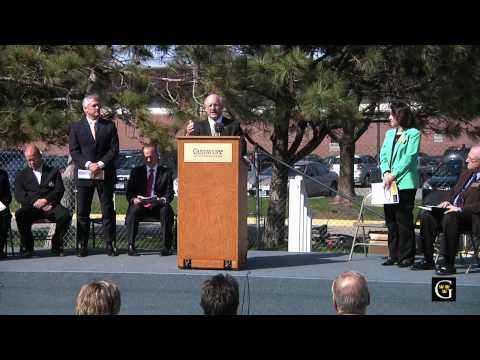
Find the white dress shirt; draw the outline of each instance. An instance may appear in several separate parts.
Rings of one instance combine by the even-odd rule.
[[[97,120],[89,118],[90,117],[86,116],[87,121],[90,127],[90,129],[95,140],[96,140],[96,135],[94,135],[94,131],[96,123]],[[99,167],[103,169],[105,166],[105,165],[102,161],[98,161],[97,163]],[[86,169],[88,169],[89,165],[93,162],[91,161],[87,161],[85,165]]]
[[[220,133],[217,133],[215,130],[215,123],[218,121],[223,122],[223,115],[216,120],[213,119],[209,117],[208,118],[209,123],[211,131],[212,136],[220,136]]]
[[[41,181],[42,171],[41,167],[40,170],[36,170],[32,169],[33,172],[37,180],[39,185],[40,185]]]
[[[156,196],[155,191],[155,186],[157,174],[157,168],[158,164],[153,167],[148,167],[150,166],[146,165],[147,171],[147,184],[148,182],[148,178],[150,174],[150,170],[152,169],[154,170],[153,175],[153,183],[152,190],[150,194],[147,194],[147,197],[151,197]],[[164,197],[159,198],[162,199],[163,199],[166,204],[166,198]]]

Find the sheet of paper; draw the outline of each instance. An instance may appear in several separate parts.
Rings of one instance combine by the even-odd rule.
[[[103,170],[98,174],[95,176],[93,176],[91,171],[90,170],[82,169],[78,169],[78,179],[95,180],[104,180],[104,170]]]
[[[6,209],[6,207],[0,200],[0,212]]]
[[[395,182],[393,182],[389,189],[385,189],[384,182],[380,183],[372,183],[371,188],[372,192],[371,203],[375,205],[392,204],[397,204],[399,201],[398,188]]]

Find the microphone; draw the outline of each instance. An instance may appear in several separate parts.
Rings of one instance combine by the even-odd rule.
[[[216,132],[221,134],[223,131],[224,130],[224,126],[221,120],[217,120],[215,123],[214,128]]]

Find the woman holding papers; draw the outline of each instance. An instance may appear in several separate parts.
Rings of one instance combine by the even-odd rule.
[[[398,187],[399,197],[399,204],[390,204],[384,205],[385,219],[388,230],[389,257],[382,265],[387,266],[396,264],[400,267],[410,267],[413,263],[415,252],[415,239],[413,215],[413,211],[416,191],[419,185],[419,175],[417,169],[417,158],[420,146],[420,131],[413,127],[414,123],[413,115],[410,108],[403,102],[393,102],[391,106],[391,113],[389,118],[391,129],[386,132],[384,142],[380,152],[380,166],[385,188],[389,190],[393,183]]]

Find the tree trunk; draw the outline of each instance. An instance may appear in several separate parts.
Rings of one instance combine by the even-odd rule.
[[[285,225],[287,201],[288,169],[282,164],[274,162],[272,165],[272,176],[270,188],[270,200],[267,215],[264,238],[264,244],[266,248],[273,248],[284,243],[285,239]],[[272,154],[274,157],[286,162],[285,155],[288,149],[288,120],[275,125],[272,141],[273,149]]]
[[[345,195],[351,198],[355,198],[355,195],[353,179],[354,163],[353,161],[355,153],[355,144],[353,128],[349,128],[345,127],[342,138],[339,139],[340,155],[340,161],[341,159],[339,177],[338,192],[334,202],[349,202],[349,200],[341,196]]]

